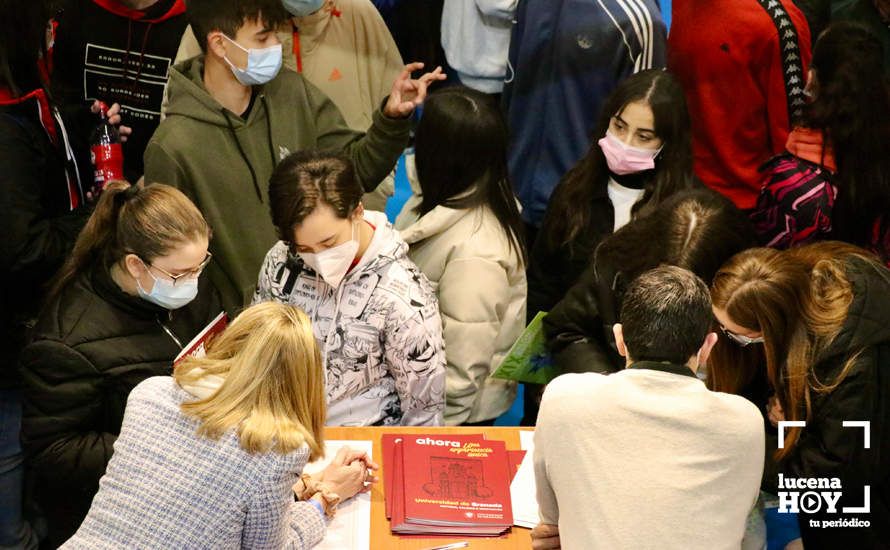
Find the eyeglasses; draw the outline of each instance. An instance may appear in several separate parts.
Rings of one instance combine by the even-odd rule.
[[[754,338],[734,333],[730,331],[721,325],[721,329],[726,336],[741,347],[745,347],[751,344],[756,344],[764,342],[764,337],[762,336]]]
[[[156,269],[167,277],[172,281],[173,286],[176,286],[180,281],[192,279],[199,277],[200,275],[212,259],[212,255],[209,251],[204,260],[195,268],[177,275],[172,274],[165,270],[157,266],[152,265],[139,258],[147,267]]]

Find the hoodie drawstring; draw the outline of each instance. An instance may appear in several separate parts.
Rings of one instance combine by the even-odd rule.
[[[133,20],[130,17],[128,20],[127,44],[125,49],[125,53],[123,63],[123,76],[125,80],[128,76],[129,68],[129,59],[131,51],[132,33]]]
[[[250,162],[238,138],[234,127],[226,109],[224,107],[221,111],[225,119],[235,142],[238,150],[242,158],[248,167],[252,178],[254,188],[258,198],[262,203],[263,201],[256,173],[254,168]]]
[[[272,122],[272,116],[265,94],[261,94],[260,98],[263,104],[267,119],[267,130],[268,144],[273,168],[279,163],[275,153],[273,141]]]
[[[148,25],[144,34],[142,44],[140,50],[140,55],[138,68],[131,90],[135,90],[143,71],[145,64],[145,53],[150,33],[155,23],[151,22]]]

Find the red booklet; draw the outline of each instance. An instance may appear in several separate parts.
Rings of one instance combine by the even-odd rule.
[[[210,339],[221,333],[226,327],[228,323],[228,319],[227,315],[224,311],[219,314],[197,335],[186,345],[173,361],[174,367],[178,364],[185,358],[190,356],[199,357],[203,357],[205,353],[205,348]]]
[[[383,478],[385,502],[386,516],[389,520],[392,516],[393,491],[394,467],[394,442],[409,436],[401,434],[383,434],[381,442],[382,446],[384,467],[383,472]],[[457,435],[449,436],[450,439],[460,442],[462,445],[472,443],[486,441],[483,434],[471,434],[469,435]],[[516,451],[509,451],[513,453]]]
[[[526,452],[525,450],[507,450],[508,457],[508,461],[510,478],[510,483],[512,483],[525,456]]]
[[[505,442],[492,440],[466,441],[447,435],[424,436],[410,435],[395,443],[393,485],[392,532],[402,534],[445,534],[475,536],[498,535],[508,530],[513,523],[509,487],[510,474]]]

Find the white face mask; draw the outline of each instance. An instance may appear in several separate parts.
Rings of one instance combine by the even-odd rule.
[[[260,49],[247,49],[242,46],[227,36],[223,35],[230,42],[248,54],[247,69],[240,69],[226,57],[223,58],[229,65],[236,79],[245,86],[262,85],[272,80],[278,73],[282,64],[282,48],[281,44]]]
[[[352,223],[353,233],[351,239],[341,244],[317,253],[309,253],[299,252],[298,254],[304,262],[318,274],[331,287],[338,288],[356,257],[359,247],[359,243],[355,236],[356,224]]]

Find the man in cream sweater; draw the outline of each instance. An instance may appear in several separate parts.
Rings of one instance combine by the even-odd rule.
[[[696,375],[699,365],[704,363],[717,339],[712,327],[712,311],[707,286],[693,274],[678,267],[661,267],[642,274],[625,293],[619,323],[614,328],[618,350],[627,359],[626,370],[607,376],[593,373],[564,375],[552,381],[544,394],[537,423],[534,461],[541,523],[535,533],[552,537],[535,541],[536,548],[545,548],[555,541],[563,549],[740,549],[747,518],[758,496],[764,458],[764,420],[756,407],[742,397],[709,391]]]

